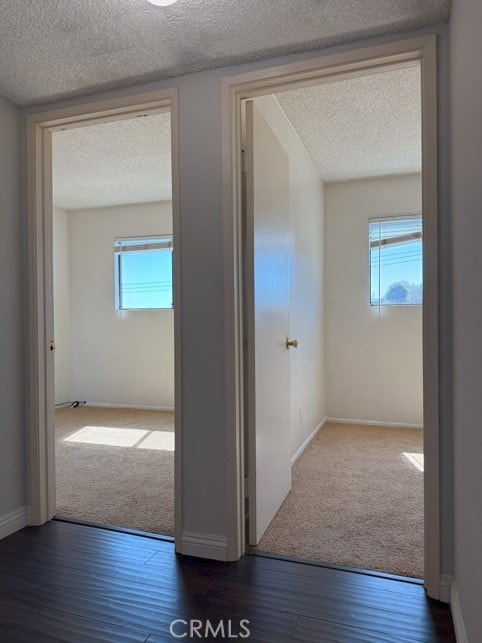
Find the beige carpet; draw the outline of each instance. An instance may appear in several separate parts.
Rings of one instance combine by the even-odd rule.
[[[405,454],[422,454],[422,430],[326,424],[294,465],[292,490],[255,550],[415,577],[423,577],[423,474]],[[174,436],[173,413],[152,411],[80,407],[56,410],[57,514],[90,521],[173,536],[174,518],[173,485],[174,459],[173,440]]]
[[[57,514],[94,522],[167,535],[174,535],[174,497],[173,485],[174,463],[174,418],[173,413],[132,409],[105,409],[86,407],[80,407],[75,409],[67,408],[56,410],[56,450]]]
[[[334,424],[324,426],[295,464],[292,471],[292,490],[255,550],[414,577],[423,577],[423,473],[415,465],[422,455],[422,431],[417,429],[401,429]],[[410,460],[403,453],[419,455]]]

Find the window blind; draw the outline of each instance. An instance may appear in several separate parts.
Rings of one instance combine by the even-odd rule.
[[[158,237],[134,238],[116,238],[114,241],[114,247],[116,252],[147,252],[161,250],[168,250],[173,248],[172,235],[165,235]]]

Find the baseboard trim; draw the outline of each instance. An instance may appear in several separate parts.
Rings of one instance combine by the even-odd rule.
[[[227,540],[224,536],[208,534],[197,532],[182,531],[181,546],[177,551],[181,554],[222,561],[227,561]]]
[[[30,514],[30,506],[24,506],[0,517],[0,540],[23,528],[29,524]]]
[[[159,406],[137,405],[122,404],[100,403],[87,402],[85,405],[81,404],[82,407],[107,408],[130,409],[148,410],[152,410],[170,412],[174,412],[174,407],[166,406]]]
[[[293,466],[298,459],[314,438],[319,431],[325,424],[327,420],[326,416],[315,428],[298,449],[291,459],[291,465]]]
[[[457,643],[468,643],[468,639],[463,618],[459,596],[455,582],[452,580],[450,587],[450,605]]]
[[[421,424],[400,423],[390,422],[376,421],[360,420],[340,418],[331,417],[327,417],[325,422],[331,422],[341,424],[361,425],[366,426],[381,426],[397,428],[410,428],[423,429],[423,425]]]
[[[452,575],[448,574],[441,574],[440,579],[440,584],[439,601],[449,604],[450,602],[450,592],[452,581]]]

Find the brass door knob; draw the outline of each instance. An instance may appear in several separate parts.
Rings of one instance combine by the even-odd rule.
[[[298,346],[298,340],[295,339],[293,340],[286,339],[286,347],[287,351],[290,347],[297,348]]]

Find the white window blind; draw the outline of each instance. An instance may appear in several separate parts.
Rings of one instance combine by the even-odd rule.
[[[408,215],[404,216],[372,218],[369,222],[370,275],[370,304],[374,306],[387,305],[422,305],[423,279],[423,238],[422,219],[421,215]]]

